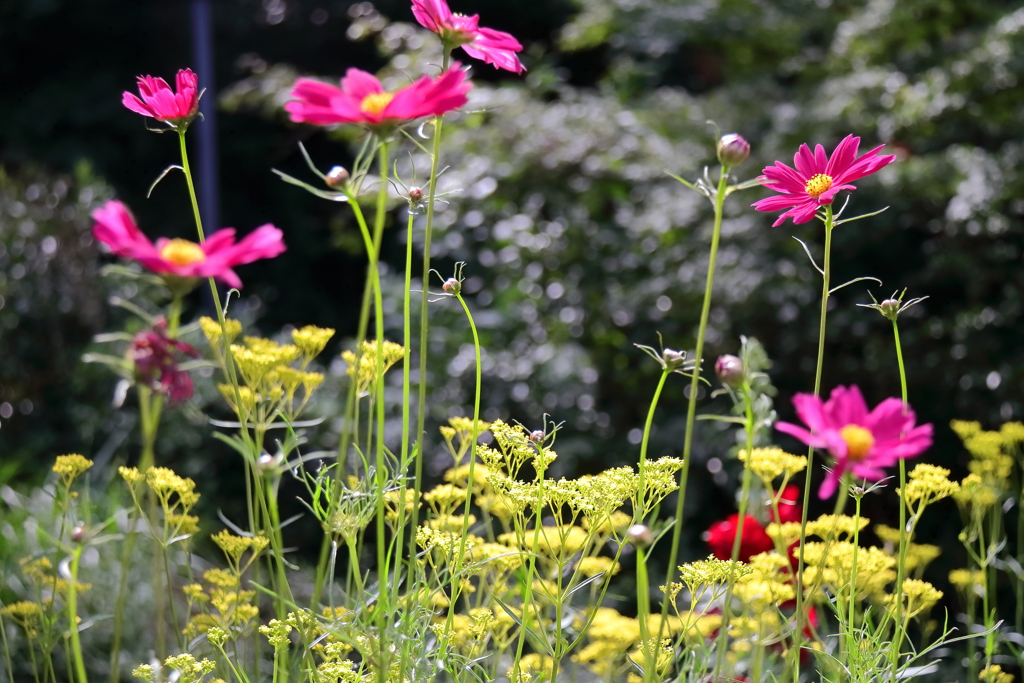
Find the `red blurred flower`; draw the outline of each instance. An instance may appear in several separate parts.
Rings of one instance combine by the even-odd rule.
[[[134,259],[156,273],[184,278],[216,277],[231,287],[241,288],[242,284],[232,267],[261,259],[274,257],[285,251],[281,231],[269,223],[261,226],[235,244],[235,230],[231,227],[214,232],[202,245],[182,239],[159,238],[155,245],[142,233],[125,205],[116,201],[109,201],[91,214],[94,220],[93,234],[100,241],[108,245],[115,255]]]
[[[341,88],[307,78],[299,78],[291,93],[293,99],[283,106],[293,121],[324,125],[353,123],[376,127],[390,127],[422,117],[440,115],[461,107],[467,102],[466,94],[472,86],[456,62],[450,70],[435,79],[425,76],[409,86],[393,92],[385,91],[380,81],[371,74],[351,67],[341,81]]]
[[[819,498],[826,499],[834,493],[843,474],[848,469],[859,478],[876,481],[886,476],[883,468],[894,465],[901,459],[917,456],[931,446],[933,429],[931,424],[915,426],[916,418],[912,409],[897,398],[886,399],[869,412],[861,393],[856,386],[846,387],[839,386],[833,390],[827,402],[811,394],[797,394],[792,401],[800,419],[809,429],[799,425],[783,422],[776,423],[776,428],[815,448],[827,449],[836,461],[819,491]]]
[[[179,368],[177,356],[178,352],[197,358],[199,353],[195,348],[178,340],[168,337],[166,321],[162,318],[157,320],[153,328],[142,331],[135,335],[128,351],[128,360],[133,363],[136,380],[151,388],[154,392],[167,395],[171,402],[179,402],[187,400],[193,395],[193,386],[189,373]]]
[[[779,161],[763,170],[762,182],[767,188],[781,194],[754,202],[752,206],[759,211],[774,211],[789,208],[774,222],[773,227],[781,225],[787,218],[793,218],[794,223],[805,223],[812,219],[820,206],[831,204],[839,191],[856,189],[850,182],[872,174],[895,160],[895,155],[877,155],[884,145],[880,145],[862,156],[857,157],[860,138],[849,135],[839,143],[830,158],[826,157],[825,150],[821,145],[817,145],[813,154],[805,143],[794,156],[795,170]]]
[[[706,541],[717,559],[726,560],[731,559],[734,541],[739,529],[739,514],[733,514],[724,520],[713,524],[706,533]],[[755,555],[773,550],[774,543],[758,520],[753,515],[746,515],[744,522],[738,559],[745,562]],[[799,489],[795,486],[787,486],[781,494],[778,505],[780,522],[789,522],[800,521],[802,514],[802,508],[799,502]],[[774,510],[770,510],[770,516],[774,520]]]
[[[446,0],[413,0],[412,11],[417,21],[424,27],[438,34],[448,48],[462,47],[470,56],[500,68],[520,74],[526,70],[516,54],[524,48],[511,34],[478,26],[479,15],[466,16],[452,13]]]
[[[122,103],[129,109],[137,113],[176,125],[189,123],[198,114],[199,100],[198,77],[189,69],[179,70],[176,79],[176,92],[172,91],[164,79],[151,76],[137,76],[138,87],[141,98],[127,91],[123,92]]]

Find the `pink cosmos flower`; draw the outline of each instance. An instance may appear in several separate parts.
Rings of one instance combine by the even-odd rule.
[[[425,76],[414,83],[395,92],[385,91],[380,81],[371,74],[351,67],[341,81],[341,88],[307,78],[299,78],[291,93],[293,99],[285,104],[285,110],[289,112],[293,121],[324,125],[351,123],[388,127],[426,116],[435,116],[457,109],[467,102],[466,94],[472,86],[458,63],[454,63],[451,69],[435,79]]]
[[[516,54],[524,48],[511,34],[478,26],[479,15],[466,16],[452,13],[446,0],[413,0],[412,11],[417,21],[424,27],[438,34],[448,47],[462,47],[470,56],[500,68],[520,74],[526,70]]]
[[[178,238],[171,239],[161,238],[154,244],[143,234],[125,205],[116,201],[109,201],[91,214],[94,220],[93,234],[100,241],[108,245],[115,255],[134,259],[156,273],[184,278],[215,277],[234,288],[241,288],[242,284],[232,267],[261,259],[274,257],[285,251],[281,231],[269,223],[259,227],[236,244],[234,228],[225,228],[209,236],[202,245]]]
[[[809,429],[791,423],[779,422],[775,428],[815,448],[827,449],[835,460],[835,464],[819,491],[819,497],[825,499],[833,494],[843,473],[849,470],[859,478],[876,481],[886,476],[882,468],[893,466],[900,459],[917,456],[931,446],[933,430],[932,424],[915,426],[915,413],[898,398],[886,399],[869,412],[860,391],[856,386],[846,387],[839,386],[833,390],[827,402],[811,394],[797,394],[793,400],[798,416]]]
[[[168,336],[166,319],[159,318],[153,328],[144,330],[135,335],[127,353],[129,360],[133,363],[135,374],[139,382],[146,384],[155,392],[167,395],[172,403],[188,400],[193,394],[193,384],[188,372],[178,367],[177,352],[193,357],[199,357],[200,353],[194,347]]]
[[[811,221],[820,206],[831,204],[839,191],[856,189],[851,182],[876,172],[896,159],[895,155],[877,155],[884,145],[880,145],[864,155],[857,157],[860,138],[849,135],[839,143],[830,158],[826,157],[825,150],[821,145],[817,145],[813,153],[806,144],[801,145],[794,158],[795,170],[779,161],[763,170],[762,183],[768,188],[781,194],[755,202],[752,206],[759,211],[774,211],[788,208],[774,223],[773,227],[779,226],[790,216],[798,224]]]
[[[196,116],[199,108],[198,76],[189,69],[179,70],[176,79],[176,92],[172,91],[164,79],[151,76],[137,76],[138,86],[141,98],[127,91],[123,93],[122,102],[127,108],[142,115],[175,124],[188,123]]]

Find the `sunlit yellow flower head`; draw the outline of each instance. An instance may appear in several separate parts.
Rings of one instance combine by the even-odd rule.
[[[747,463],[753,473],[768,483],[781,476],[787,480],[797,473],[804,470],[807,464],[807,457],[790,454],[777,447],[754,448],[749,456],[746,451],[740,451],[738,458],[743,462]]]
[[[375,385],[377,378],[378,356],[378,341],[364,340],[359,345],[357,351],[346,350],[341,354],[342,358],[347,364],[346,373],[356,381],[357,391],[360,395],[365,393],[371,385]],[[381,345],[380,351],[382,364],[382,373],[386,373],[394,364],[405,357],[405,350],[402,345],[385,340]]]
[[[328,342],[335,335],[335,330],[330,328],[321,328],[311,325],[309,325],[292,331],[293,344],[300,350],[305,365],[322,352]]]
[[[58,456],[52,470],[60,477],[61,483],[65,488],[69,487],[74,480],[76,478],[86,471],[93,465],[92,461],[79,454],[64,455]]]
[[[1003,671],[1000,665],[993,664],[985,667],[979,674],[979,680],[982,683],[1012,683],[1015,677],[1011,674]]]
[[[959,484],[948,479],[951,470],[927,464],[918,464],[909,474],[910,480],[907,485],[905,496],[908,504],[916,504],[920,507],[955,494],[961,489]],[[897,495],[904,495],[901,489],[897,489]]]

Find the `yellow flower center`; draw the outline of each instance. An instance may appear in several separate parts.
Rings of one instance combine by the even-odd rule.
[[[807,181],[805,187],[806,192],[812,197],[817,198],[832,187],[833,181],[831,176],[824,174],[816,174]]]
[[[365,113],[379,116],[393,99],[394,95],[388,92],[380,92],[367,95],[362,101],[360,106],[361,110]]]
[[[868,453],[875,443],[875,440],[871,432],[866,428],[856,425],[846,425],[840,431],[840,435],[847,445],[848,449],[847,458],[856,462],[862,460]]]
[[[175,238],[166,243],[160,250],[160,256],[165,260],[178,266],[185,266],[205,261],[206,256],[202,249],[198,244],[179,238]]]

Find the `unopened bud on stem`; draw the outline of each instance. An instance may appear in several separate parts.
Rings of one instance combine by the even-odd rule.
[[[671,370],[679,367],[685,362],[685,353],[671,349],[665,349],[662,354],[663,359],[668,370]]]
[[[654,534],[648,526],[641,524],[637,524],[630,527],[627,531],[627,537],[630,542],[641,547],[646,547],[652,544],[654,539]]]
[[[542,442],[544,440],[545,436],[544,432],[540,430],[534,430],[529,436],[530,441],[536,443]]]
[[[879,306],[880,311],[887,319],[894,320],[897,318],[901,305],[900,301],[893,299],[885,299]]]
[[[730,133],[722,136],[719,140],[717,146],[717,155],[721,164],[730,168],[736,167],[745,162],[749,155],[750,151],[750,145],[743,137],[736,133]]]
[[[461,290],[461,283],[456,278],[449,278],[442,286],[442,290],[446,293],[456,296],[460,294]]]
[[[722,383],[733,388],[739,387],[744,381],[746,372],[743,362],[739,357],[732,355],[722,355],[717,360],[715,364],[715,370],[716,374]]]
[[[348,171],[343,166],[334,166],[328,173],[325,181],[328,186],[333,189],[338,189],[344,186],[347,182],[350,176]]]
[[[80,524],[73,528],[70,537],[72,541],[77,544],[82,543],[85,538],[86,534],[84,525]]]

